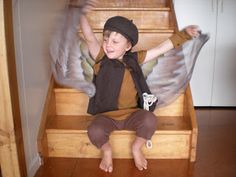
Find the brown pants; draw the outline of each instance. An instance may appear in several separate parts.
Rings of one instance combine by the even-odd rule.
[[[115,120],[110,118],[103,115],[97,115],[88,128],[88,136],[90,140],[97,148],[101,148],[103,144],[107,143],[109,140],[109,136],[112,131],[117,130],[131,130],[136,131],[136,136],[141,137],[145,139],[150,140],[155,131],[157,127],[157,117],[151,112],[144,110],[138,110],[130,115],[127,119],[123,120]]]

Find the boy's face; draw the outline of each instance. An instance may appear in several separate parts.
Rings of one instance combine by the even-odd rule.
[[[103,40],[103,49],[109,59],[122,59],[126,51],[130,50],[132,46],[130,42],[122,35],[120,33],[114,32],[105,31],[104,33]]]

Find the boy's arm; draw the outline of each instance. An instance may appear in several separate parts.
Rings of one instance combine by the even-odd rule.
[[[158,45],[157,47],[147,50],[147,53],[145,58],[143,62],[144,63],[156,58],[157,57],[161,55],[174,48],[174,46],[170,39],[167,39],[167,40]]]
[[[81,14],[80,17],[80,28],[82,31],[84,38],[85,41],[88,46],[89,51],[92,58],[95,59],[97,56],[99,52],[101,47],[100,44],[92,30],[92,29],[85,14]]]
[[[174,48],[176,48],[181,45],[188,40],[189,40],[193,37],[197,37],[199,34],[199,30],[198,26],[188,26],[188,27],[181,31],[173,35],[168,39],[157,46],[151,49],[147,50],[147,53],[143,63],[147,62],[161,55]]]

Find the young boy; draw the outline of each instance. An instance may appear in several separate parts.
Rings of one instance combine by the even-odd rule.
[[[112,131],[125,129],[128,130],[132,130],[136,132],[136,138],[132,145],[132,152],[136,167],[140,170],[147,169],[147,161],[141,151],[141,147],[149,140],[150,140],[156,129],[157,125],[157,118],[152,112],[142,109],[144,101],[142,95],[144,93],[151,94],[148,88],[139,65],[154,59],[191,38],[199,35],[197,26],[192,26],[188,27],[183,31],[174,35],[156,47],[146,51],[131,52],[132,47],[135,46],[138,41],[138,30],[135,24],[125,17],[117,16],[111,18],[107,20],[104,26],[102,46],[100,44],[92,30],[86,17],[86,13],[91,9],[91,5],[86,5],[81,9],[80,26],[89,50],[91,57],[95,60],[94,73],[94,77],[93,81],[96,87],[96,95],[89,100],[88,112],[96,116],[88,128],[88,135],[90,140],[97,148],[101,149],[103,156],[99,167],[106,172],[113,172],[112,155],[112,149],[109,143],[109,136]],[[154,110],[156,101],[154,100],[150,110]]]

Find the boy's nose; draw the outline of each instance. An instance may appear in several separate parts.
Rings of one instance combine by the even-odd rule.
[[[106,44],[108,48],[109,47],[111,46],[111,41],[109,39]]]

